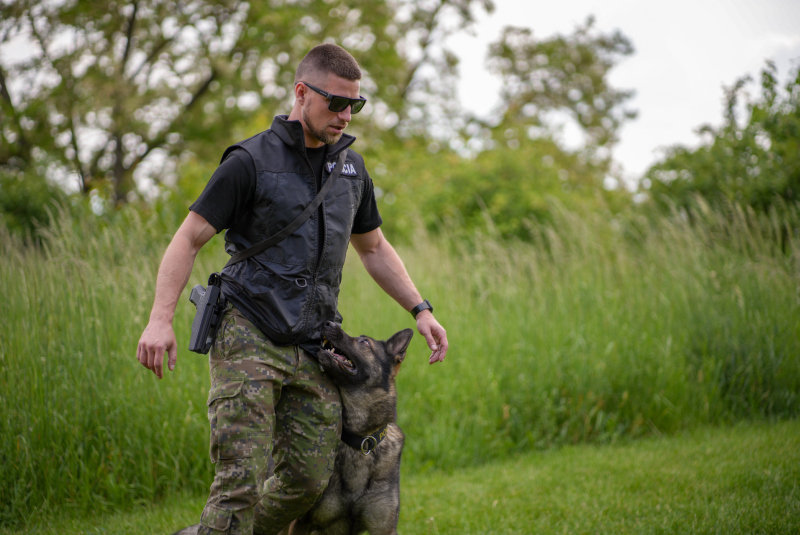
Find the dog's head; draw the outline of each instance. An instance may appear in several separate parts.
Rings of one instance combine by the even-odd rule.
[[[409,328],[397,333],[384,342],[365,336],[351,337],[344,332],[339,325],[332,322],[326,322],[322,330],[323,338],[323,346],[318,355],[318,361],[326,373],[339,388],[343,404],[343,415],[345,428],[354,433],[368,434],[396,420],[397,396],[395,386],[395,378],[405,357],[406,351],[414,332]]]
[[[401,330],[385,341],[379,341],[367,336],[350,337],[337,323],[328,321],[322,328],[323,344],[318,356],[318,360],[323,369],[342,390],[380,388],[389,391],[404,359],[407,349],[414,332],[410,329]]]

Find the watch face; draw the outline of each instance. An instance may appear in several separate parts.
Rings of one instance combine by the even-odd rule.
[[[416,319],[417,314],[424,310],[431,310],[431,312],[433,312],[433,308],[429,301],[426,298],[422,303],[413,308],[411,312]]]

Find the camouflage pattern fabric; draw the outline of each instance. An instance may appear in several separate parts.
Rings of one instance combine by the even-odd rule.
[[[278,347],[273,344],[230,304],[223,317],[210,357],[211,388],[208,399],[208,413],[210,424],[210,458],[216,465],[216,473],[207,504],[201,516],[200,534],[264,535],[276,533],[310,508],[325,489],[332,470],[341,432],[341,404],[338,389],[324,373],[315,359],[297,346]]]

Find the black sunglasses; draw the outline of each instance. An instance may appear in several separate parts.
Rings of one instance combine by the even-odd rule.
[[[351,114],[358,114],[368,100],[362,97],[356,98],[352,98],[336,95],[334,95],[305,82],[297,82],[302,83],[311,89],[329,100],[329,104],[328,109],[333,112],[338,113],[344,110],[349,106],[351,107]]]

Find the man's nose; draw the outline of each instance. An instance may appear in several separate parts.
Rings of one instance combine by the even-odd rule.
[[[351,106],[347,106],[345,109],[337,114],[339,119],[345,122],[349,123],[351,120],[352,115],[351,112]]]

